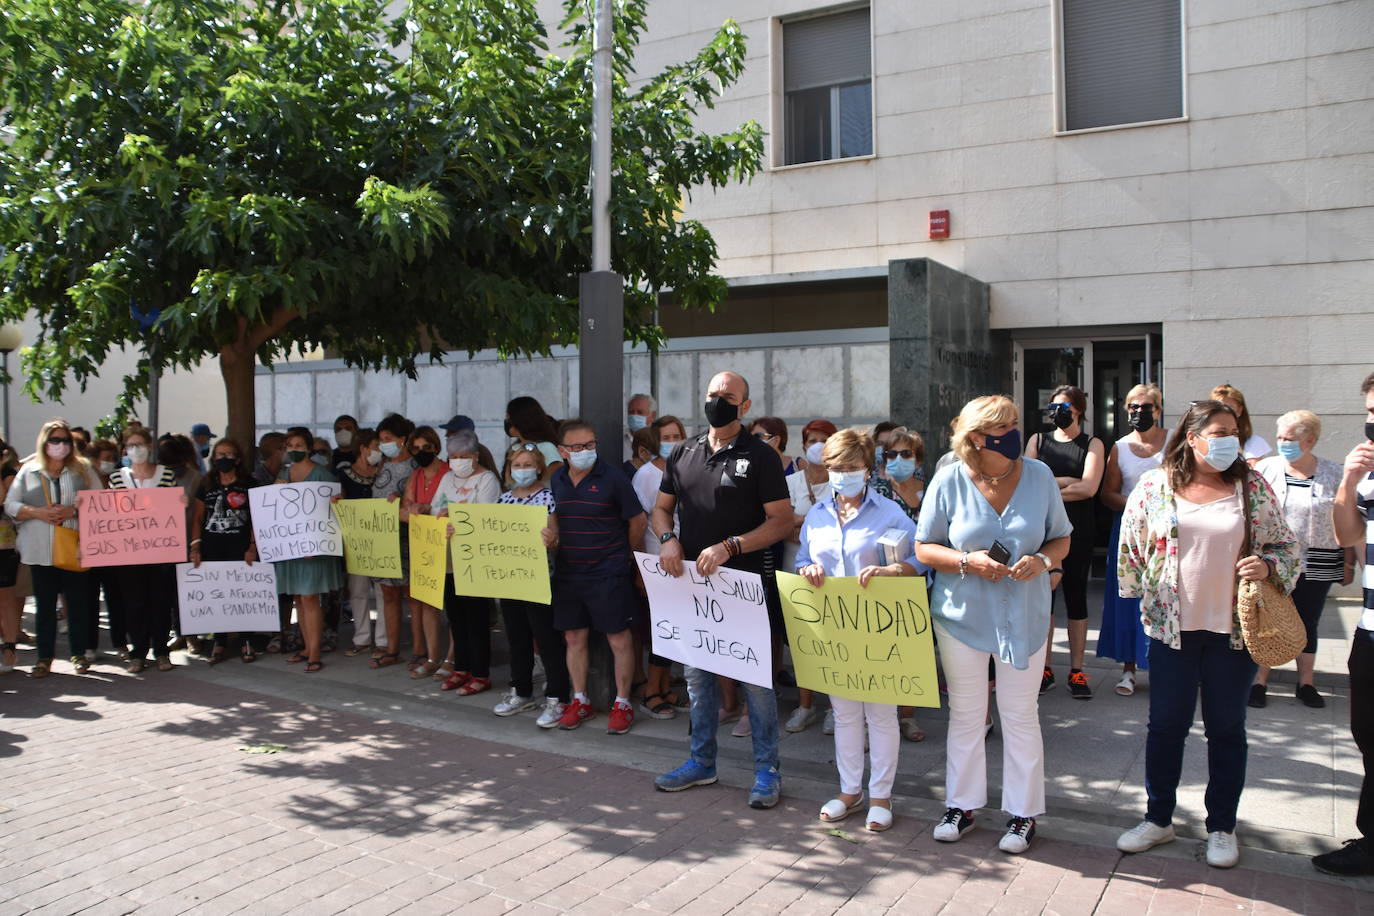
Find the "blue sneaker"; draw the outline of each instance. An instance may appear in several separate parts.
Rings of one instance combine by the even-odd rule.
[[[714,784],[717,780],[715,767],[708,767],[689,759],[686,763],[674,770],[661,775],[655,779],[655,786],[659,791],[672,792],[682,791],[697,786]]]
[[[771,767],[756,773],[755,782],[749,796],[749,806],[756,809],[766,809],[775,806],[779,800],[781,785],[780,773],[776,767]]]

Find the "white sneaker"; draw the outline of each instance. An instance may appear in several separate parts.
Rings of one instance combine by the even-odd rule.
[[[521,712],[535,708],[536,704],[531,697],[519,695],[516,690],[512,687],[493,708],[493,713],[498,716],[505,717],[515,715]]]
[[[835,730],[834,721],[834,714],[833,708],[827,710],[823,723],[822,733],[828,735],[833,735]]]
[[[1233,832],[1213,831],[1208,834],[1206,861],[1209,866],[1220,868],[1230,868],[1235,866],[1239,859],[1239,849]]]
[[[1138,853],[1174,840],[1176,836],[1175,828],[1171,825],[1167,826],[1160,826],[1144,819],[1140,824],[1119,836],[1115,845],[1120,851],[1128,853]]]
[[[555,698],[547,698],[543,709],[535,722],[539,727],[547,729],[557,727],[565,709],[565,705]]]
[[[1021,854],[1028,850],[1036,832],[1036,823],[1034,818],[1013,817],[1008,822],[1006,831],[999,842],[999,849],[1010,854]]]
[[[788,733],[799,733],[815,722],[817,714],[814,708],[799,707],[791,714],[784,727]]]

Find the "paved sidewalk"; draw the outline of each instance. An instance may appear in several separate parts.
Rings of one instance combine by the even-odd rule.
[[[627,910],[689,914],[954,913],[1374,913],[1374,895],[1353,883],[1321,879],[1295,857],[1247,849],[1242,868],[1221,873],[1195,861],[1200,844],[1184,840],[1151,854],[1124,858],[1108,845],[1115,828],[1048,818],[1030,855],[1013,858],[995,850],[1000,818],[987,811],[979,829],[951,847],[929,838],[937,802],[898,798],[896,827],[884,834],[868,834],[857,817],[834,837],[814,820],[826,783],[787,775],[783,804],[771,811],[752,811],[737,783],[669,795],[653,792],[648,774],[634,764],[653,743],[639,733],[615,738],[589,726],[576,733],[535,735],[573,756],[466,736],[467,716],[451,717],[447,728],[430,728],[299,700],[333,692],[335,706],[351,702],[338,681],[301,675],[274,658],[253,666],[227,665],[134,677],[103,663],[95,676],[0,680],[0,913],[232,913],[606,913]],[[296,686],[296,700],[244,688]],[[366,668],[339,663],[326,670],[361,680]],[[279,753],[247,753],[268,744],[283,746]],[[393,703],[395,717],[415,715]]]

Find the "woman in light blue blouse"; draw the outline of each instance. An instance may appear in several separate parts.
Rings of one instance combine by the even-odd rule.
[[[1035,834],[1035,818],[1044,812],[1043,748],[1038,717],[1038,699],[1051,605],[1049,571],[1060,566],[1069,548],[1070,526],[1053,472],[1039,460],[1022,458],[1018,411],[1011,399],[1000,395],[977,398],[962,407],[951,444],[960,461],[938,471],[928,488],[917,529],[917,558],[937,571],[930,604],[948,687],[950,714],[947,744],[947,811],[933,833],[936,840],[952,843],[973,827],[973,811],[986,803],[985,718],[988,704],[987,669],[989,656],[996,662],[997,695],[1003,734],[1003,807],[1011,816],[999,848],[1010,853],[1025,852]]]
[[[857,577],[862,588],[875,576],[913,576],[922,571],[913,555],[893,564],[883,564],[878,539],[894,527],[905,532],[914,547],[915,524],[895,502],[874,492],[868,482],[876,447],[870,438],[852,430],[843,430],[829,437],[823,449],[823,462],[827,470],[832,496],[818,501],[808,512],[800,532],[800,546],[796,561],[798,572],[814,586],[822,585],[826,576]],[[831,701],[835,716],[834,739],[842,792],[821,808],[820,819],[826,822],[840,821],[863,804],[862,782],[866,721],[871,769],[869,785],[870,806],[865,825],[874,832],[888,829],[892,823],[890,797],[896,771],[900,737],[896,705],[863,702],[832,694]]]

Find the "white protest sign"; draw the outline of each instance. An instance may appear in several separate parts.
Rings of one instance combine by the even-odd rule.
[[[684,575],[674,578],[662,570],[657,556],[636,551],[636,561],[643,576],[651,609],[653,653],[720,675],[771,689],[773,685],[770,628],[761,575],[725,568],[703,578],[692,561],[683,561]]]
[[[202,562],[198,568],[189,562],[176,565],[181,632],[187,634],[250,632],[277,632],[280,628],[275,569],[271,563],[260,562],[250,565],[242,561]]]
[[[311,556],[343,556],[343,542],[338,521],[331,511],[331,498],[342,490],[337,483],[312,482],[296,484],[281,484],[251,488],[249,492],[251,513],[259,557],[264,562],[275,562]]]

